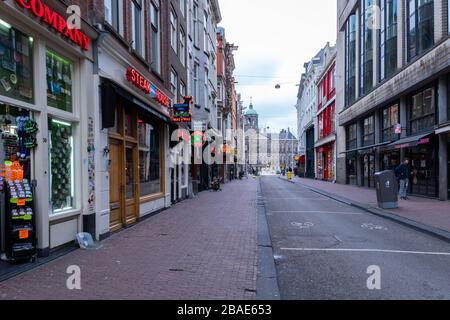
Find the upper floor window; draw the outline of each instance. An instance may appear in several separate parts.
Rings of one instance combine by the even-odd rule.
[[[171,91],[175,98],[176,96],[177,98],[177,94],[178,80],[176,72],[173,70],[171,70],[170,81],[170,85]]]
[[[373,57],[374,53],[373,48],[373,37],[374,33],[373,28],[370,28],[370,21],[373,17],[372,16],[372,5],[374,4],[374,0],[361,0],[361,12],[360,45],[360,97],[370,91],[373,87]]]
[[[183,16],[185,15],[186,7],[186,1],[184,0],[179,0],[180,10]]]
[[[380,42],[380,81],[390,77],[397,69],[397,32],[398,10],[398,0],[380,0],[381,19]]]
[[[193,28],[192,33],[193,31],[193,37],[194,45],[198,47],[199,45],[199,32],[200,34],[199,27],[200,23],[198,13],[199,15],[199,10],[198,5],[195,1],[194,3],[193,6]]]
[[[132,47],[136,52],[142,56],[146,55],[145,54],[145,48],[144,31],[143,33],[144,27],[143,23],[144,19],[143,16],[144,12],[142,9],[142,0],[132,0],[131,3],[132,8],[131,12],[132,28]]]
[[[179,94],[180,102],[186,95],[186,85],[181,81],[180,80],[179,89]]]
[[[408,34],[407,38],[408,44],[407,49],[408,57],[408,61],[414,58],[433,46],[434,42],[434,13],[433,0],[408,0],[408,6],[407,10],[408,14],[407,25],[407,30]]]
[[[345,100],[347,106],[351,104],[355,101],[356,97],[356,15],[352,14],[348,19],[346,23],[346,27],[345,52]]]
[[[399,105],[397,104],[384,109],[383,108],[382,121],[382,136],[383,142],[395,140],[398,135],[395,134],[395,126],[400,123],[399,122]]]
[[[177,18],[172,9],[170,12],[170,42],[173,49],[176,53],[178,52],[177,47],[178,47],[177,38]]]
[[[369,146],[374,144],[375,142],[375,135],[374,120],[374,116],[369,116],[363,120],[363,146]]]
[[[409,120],[410,124],[410,133],[412,134],[420,132],[425,131],[434,127],[436,118],[435,117],[436,102],[435,95],[435,90],[433,86],[411,97],[410,102],[410,116]]]
[[[208,15],[205,11],[204,13],[204,45],[203,43],[204,47],[203,47],[205,52],[208,52],[208,48],[209,38],[207,29],[208,27]]]
[[[183,66],[185,66],[186,60],[186,39],[184,31],[181,29],[180,28],[179,45],[179,52],[180,60]]]
[[[160,4],[159,0],[153,0],[150,5],[151,25],[151,66],[152,70],[159,74],[161,73],[161,41],[160,18]]]
[[[196,61],[196,63],[194,63],[194,70],[193,74],[194,84],[194,101],[199,101],[200,97],[199,80],[199,65]]]
[[[119,22],[120,18],[119,11],[119,4],[120,0],[105,0],[104,2],[105,14],[105,21],[110,25],[118,32],[120,32],[120,27]]]

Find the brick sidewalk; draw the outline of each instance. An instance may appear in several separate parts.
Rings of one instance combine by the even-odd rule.
[[[215,193],[207,191],[199,194],[197,198],[185,201],[172,208],[165,211],[113,236],[101,243],[105,246],[98,251],[86,251],[78,250],[54,261],[4,282],[0,283],[0,299],[182,299],[194,300],[199,299],[255,299],[257,269],[257,217],[256,213],[257,181],[250,180],[232,182],[223,186],[223,192]],[[66,288],[66,268],[71,265],[78,265],[81,269],[82,291],[71,291]]]
[[[445,231],[450,231],[450,203],[432,199],[411,196],[409,201],[400,200],[398,209],[391,209],[386,211]],[[373,208],[377,208],[376,190],[372,189],[362,188],[348,185],[336,184],[317,180],[305,179],[296,177],[295,182],[318,189],[337,196],[348,199],[352,201],[368,205]]]

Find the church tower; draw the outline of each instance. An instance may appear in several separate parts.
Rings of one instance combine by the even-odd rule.
[[[253,130],[257,131],[259,127],[258,118],[259,117],[253,106],[252,99],[250,102],[249,109],[246,111],[245,116],[245,128],[244,126],[245,131],[246,131],[250,129],[255,129]]]

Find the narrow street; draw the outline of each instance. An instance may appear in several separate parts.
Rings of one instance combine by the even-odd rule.
[[[446,242],[394,222],[370,214],[318,194],[298,184],[290,183],[275,176],[262,177],[262,189],[274,251],[280,291],[282,299],[443,299],[450,299],[450,245]],[[381,290],[368,290],[367,285],[367,270],[369,266],[378,266],[381,271]]]

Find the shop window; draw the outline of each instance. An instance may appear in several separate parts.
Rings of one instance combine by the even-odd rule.
[[[31,119],[29,111],[23,109],[0,103],[0,128],[1,132],[0,137],[1,137],[0,144],[0,157],[1,165],[8,161],[12,162],[19,161],[24,170],[24,177],[30,179],[30,171],[31,167],[30,162],[30,150],[26,147],[28,142],[28,138],[21,135],[19,127],[21,123],[24,124],[29,119]]]
[[[397,103],[396,105],[383,109],[382,122],[383,127],[382,130],[383,130],[382,134],[383,140],[384,142],[389,141],[395,140],[399,135],[395,133],[395,126],[400,123],[399,122],[399,107]]]
[[[161,183],[162,172],[161,157],[161,132],[158,125],[151,121],[138,120],[139,142],[139,165],[140,187],[140,197],[161,193],[162,184]]]
[[[375,134],[374,125],[374,116],[370,116],[370,117],[365,118],[363,122],[363,146],[369,146],[374,144],[375,142],[375,137],[374,132]]]
[[[435,98],[435,92],[434,88],[429,88],[413,96],[410,101],[410,130],[411,134],[412,134],[428,130],[433,128],[435,124],[435,109],[436,105]]]
[[[72,112],[72,98],[73,94],[72,87],[72,76],[73,66],[69,61],[51,51],[47,50],[46,55],[47,77],[47,105],[54,108],[69,112]]]
[[[357,148],[357,124],[355,123],[356,124],[349,125],[346,130],[346,140],[347,150],[352,150]]]
[[[73,128],[71,124],[60,120],[49,118],[48,126],[49,134],[49,153],[50,175],[51,199],[53,214],[72,209],[74,204],[74,167],[73,144]]]
[[[14,28],[4,21],[0,20],[0,95],[27,102],[32,103],[34,98],[33,93],[33,39]]]

